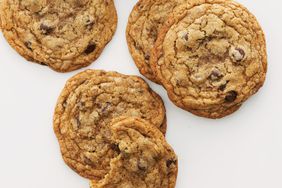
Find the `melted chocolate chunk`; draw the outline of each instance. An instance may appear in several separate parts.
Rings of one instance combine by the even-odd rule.
[[[246,55],[244,50],[242,48],[236,47],[238,48],[233,49],[231,56],[233,57],[231,57],[233,61],[233,62],[237,63],[241,61],[245,58],[245,54]]]
[[[148,60],[146,61],[150,60],[150,56],[147,52],[146,54],[145,56],[145,60]]]
[[[47,66],[47,64],[43,62],[40,62],[40,65]]]
[[[222,91],[224,91],[226,87],[226,84],[223,84],[219,86],[219,90]]]
[[[84,51],[84,53],[88,55],[89,54],[93,52],[96,48],[96,44],[94,43],[90,43]]]
[[[86,158],[85,157],[84,161],[86,164],[92,166],[93,164],[93,163],[90,159]]]
[[[110,147],[111,149],[119,154],[121,152],[118,145],[116,144],[111,144]]]
[[[40,26],[40,30],[41,30],[43,34],[48,35],[55,29],[51,27],[42,23]]]
[[[238,94],[236,91],[232,90],[233,91],[229,91],[225,97],[225,102],[230,103],[234,102],[237,98]]]
[[[31,46],[32,46],[32,43],[29,41],[25,42],[24,44],[28,49],[32,51],[33,50]]]
[[[219,70],[216,69],[212,71],[209,77],[210,80],[215,81],[219,81],[223,76]]]
[[[229,82],[230,81],[226,81],[226,83],[221,85],[220,85],[218,89],[221,91],[224,91],[225,90],[227,85]]]
[[[175,165],[177,161],[173,159],[168,160],[166,162],[166,166],[169,168],[173,163]]]
[[[183,37],[187,42],[189,38],[188,33],[184,35]]]
[[[240,53],[241,57],[241,60],[244,59],[245,55],[245,51],[244,50],[240,48],[236,48],[236,50]]]

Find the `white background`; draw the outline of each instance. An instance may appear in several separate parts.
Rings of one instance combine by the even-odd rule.
[[[282,61],[282,18],[281,1],[275,0],[239,0],[253,13],[257,16],[266,34],[267,40],[269,69],[266,83],[259,93],[253,97],[236,113],[226,118],[219,120],[211,120],[197,117],[176,107],[168,100],[165,90],[159,86],[149,82],[153,89],[161,95],[167,108],[168,124],[168,131],[167,136],[168,142],[172,145],[179,157],[179,175],[176,188],[282,188]],[[88,188],[88,181],[80,177],[67,167],[62,160],[57,141],[52,128],[52,120],[53,112],[57,98],[67,79],[82,70],[65,74],[57,73],[45,67],[27,62],[14,51],[7,43],[1,33],[0,38],[0,188]],[[125,36],[125,30],[128,16],[136,0],[115,0],[119,18],[118,28],[116,34],[99,59],[87,68],[113,70],[126,74],[133,74],[140,75],[128,51]]]

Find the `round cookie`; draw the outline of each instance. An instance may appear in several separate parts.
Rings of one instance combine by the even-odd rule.
[[[210,118],[221,118],[232,113],[240,108],[241,104],[258,91],[265,81],[267,69],[267,59],[265,38],[262,30],[255,17],[245,8],[241,5],[231,0],[197,0],[189,5],[188,4],[178,7],[172,14],[163,27],[160,32],[151,56],[151,66],[166,89],[171,100],[178,106],[197,115]]]
[[[97,59],[106,45],[111,39],[116,29],[117,23],[117,15],[113,0],[55,0],[51,1],[45,0],[1,0],[1,13],[2,30],[5,37],[9,43],[17,52],[28,60],[44,65],[48,66],[54,70],[60,72],[69,72],[87,66]]]
[[[175,154],[173,150],[168,144],[160,131],[149,123],[143,120],[136,118],[126,118],[115,122],[111,127],[113,143],[116,145],[118,155],[110,161],[110,170],[104,178],[100,181],[90,181],[90,188],[118,188],[122,187],[147,188],[174,188],[176,183],[178,168],[177,156]]]
[[[157,38],[158,33],[160,28],[165,21],[169,13],[179,4],[188,1],[186,0],[139,0],[133,9],[128,20],[126,35],[129,49],[134,61],[140,72],[142,74],[147,78],[154,82],[159,83],[154,74],[150,66],[149,62],[151,50],[152,49]]]
[[[113,119],[120,116],[137,117],[145,119],[165,133],[166,129],[166,122],[164,105],[160,97],[148,87],[145,81],[138,77],[134,76],[128,76],[113,72],[108,72],[96,70],[87,70],[75,76],[68,80],[58,100],[54,115],[54,130],[59,142],[63,158],[67,164],[75,171],[82,176],[89,179],[98,180],[102,178],[109,171],[109,161],[115,154],[115,147],[110,142],[109,124]]]

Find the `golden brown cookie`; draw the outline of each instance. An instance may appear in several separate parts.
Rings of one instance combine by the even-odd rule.
[[[87,66],[97,59],[106,45],[111,39],[116,29],[117,21],[117,15],[113,0],[24,0],[2,0],[0,16],[2,21],[2,30],[5,37],[9,43],[17,52],[28,60],[44,65],[46,65],[58,72],[67,72]]]
[[[197,115],[212,118],[220,118],[230,114],[240,108],[241,104],[258,91],[265,81],[267,69],[267,61],[266,46],[264,34],[259,24],[254,16],[245,8],[241,5],[231,0],[194,0],[190,5],[186,4],[178,8],[172,14],[161,30],[152,54],[151,61],[151,66],[166,89],[171,100],[178,106]]]
[[[155,77],[150,66],[149,61],[151,54],[150,54],[156,40],[160,28],[166,19],[169,14],[177,5],[189,0],[139,0],[137,4],[134,7],[130,15],[128,22],[126,34],[128,46],[135,63],[141,73],[147,78],[154,82],[159,83]]]
[[[117,155],[111,159],[110,166],[110,170],[101,181],[90,181],[91,188],[174,188],[176,182],[178,167],[177,157],[171,147],[169,146],[161,132],[151,124],[143,120],[136,118],[123,118],[115,121],[111,127],[113,143],[116,145],[117,151]]]
[[[0,14],[0,32],[2,30],[2,26],[1,17],[1,12]],[[2,0],[0,0],[0,8],[2,6]],[[0,10],[1,10],[2,9],[0,9]]]
[[[137,117],[145,119],[165,133],[166,129],[166,122],[164,105],[161,99],[156,93],[151,90],[144,80],[136,76],[128,76],[120,74],[116,72],[108,72],[97,70],[87,70],[75,76],[68,80],[58,100],[54,115],[54,130],[59,141],[63,158],[68,165],[79,174],[84,177],[90,179],[101,179],[109,171],[110,165],[110,161],[115,155],[115,148],[110,141],[110,136],[109,125],[112,120],[120,116]]]

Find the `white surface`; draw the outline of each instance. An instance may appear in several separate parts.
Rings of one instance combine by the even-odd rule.
[[[255,14],[263,27],[267,37],[269,59],[269,70],[266,84],[260,92],[252,98],[236,113],[226,118],[219,120],[210,120],[197,117],[176,107],[168,100],[165,90],[149,81],[153,89],[161,95],[166,104],[168,120],[168,131],[167,136],[168,142],[172,145],[179,157],[179,176],[176,188],[282,188],[282,113],[281,109],[282,87],[282,65],[281,61],[282,27],[281,20],[282,16],[281,1],[273,0],[239,0]],[[43,66],[28,63],[12,49],[1,35],[0,40],[0,171],[0,188],[88,188],[88,181],[78,176],[64,164],[60,154],[59,147],[52,128],[52,121],[53,111],[57,98],[67,79],[82,70],[66,74],[57,73]],[[119,18],[118,31],[99,59],[87,68],[113,70],[128,74],[139,74],[128,51],[125,36],[125,30],[128,16],[136,0],[115,0]]]

